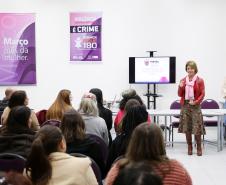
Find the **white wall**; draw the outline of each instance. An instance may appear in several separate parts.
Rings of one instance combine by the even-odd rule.
[[[186,60],[193,59],[197,61],[199,70],[199,75],[204,78],[206,87],[206,98],[213,98],[218,100],[222,100],[221,93],[221,87],[224,79],[226,67],[226,1],[222,0],[116,0],[112,1],[106,0],[69,0],[65,1],[59,0],[0,0],[0,12],[32,12],[36,13],[36,24],[37,86],[21,86],[15,88],[26,90],[30,99],[30,106],[36,110],[44,108],[48,108],[55,98],[60,89],[66,88],[71,90],[74,98],[73,103],[76,108],[83,93],[93,87],[98,87],[102,89],[106,100],[112,100],[116,94],[119,99],[121,91],[129,87],[128,80],[128,56],[148,56],[147,50],[157,50],[157,55],[161,56],[172,55],[177,57],[177,83],[185,74],[184,67]],[[69,63],[69,41],[70,37],[69,30],[69,12],[75,12],[77,11],[103,11],[103,17],[102,50],[103,56],[103,62],[100,64],[73,64]],[[157,100],[157,108],[168,108],[170,103],[177,98],[177,84],[170,85],[158,85],[158,92],[164,96]],[[142,95],[146,90],[146,85],[130,85]],[[0,86],[0,98],[4,93],[5,86]]]

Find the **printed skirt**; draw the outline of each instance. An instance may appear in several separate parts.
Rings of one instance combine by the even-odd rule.
[[[200,105],[191,105],[187,102],[184,102],[186,103],[182,106],[180,114],[180,118],[178,132],[181,133],[187,133],[185,132],[191,133],[195,135],[205,135],[206,133],[203,121],[203,118],[201,110]]]

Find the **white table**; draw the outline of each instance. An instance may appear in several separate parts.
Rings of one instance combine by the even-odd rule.
[[[226,116],[226,109],[202,109],[202,112],[203,116],[216,116],[218,121],[217,132],[217,150],[219,151],[223,150],[223,145],[224,141],[223,134],[223,119],[225,114]],[[149,109],[148,111],[151,116],[156,116],[158,117],[163,116],[165,119],[165,126],[167,126],[167,117],[178,116],[180,115],[180,110],[165,109],[159,110],[160,109],[153,110],[155,109]],[[165,128],[165,142],[167,139],[167,131]]]

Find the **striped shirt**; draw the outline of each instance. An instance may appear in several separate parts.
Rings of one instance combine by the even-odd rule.
[[[154,167],[154,171],[161,177],[163,178],[163,185],[192,185],[192,181],[190,176],[187,171],[178,161],[174,160],[169,160],[169,162],[165,163],[161,163],[156,167]],[[106,178],[105,185],[112,185],[119,172],[119,163],[116,163],[110,170]]]

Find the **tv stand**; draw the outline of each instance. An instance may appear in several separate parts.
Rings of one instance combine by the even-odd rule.
[[[147,105],[149,110],[150,108],[150,103],[153,103],[153,108],[156,109],[156,99],[157,97],[161,97],[163,95],[156,94],[156,84],[153,84],[153,87],[154,93],[150,93],[150,84],[147,84],[147,93],[143,95],[146,96],[147,96]],[[155,52],[158,52],[156,51],[151,50],[149,51],[145,51],[148,52],[150,57],[153,57]],[[153,97],[153,100],[150,100],[150,97]]]
[[[150,103],[153,103],[153,109],[156,109],[156,98],[158,97],[162,97],[162,95],[156,93],[156,84],[153,84],[153,91],[155,92],[151,93],[150,90],[150,84],[147,84],[147,93],[143,95],[146,96],[147,96],[147,108],[150,109]],[[150,100],[150,97],[153,97],[153,100]]]

